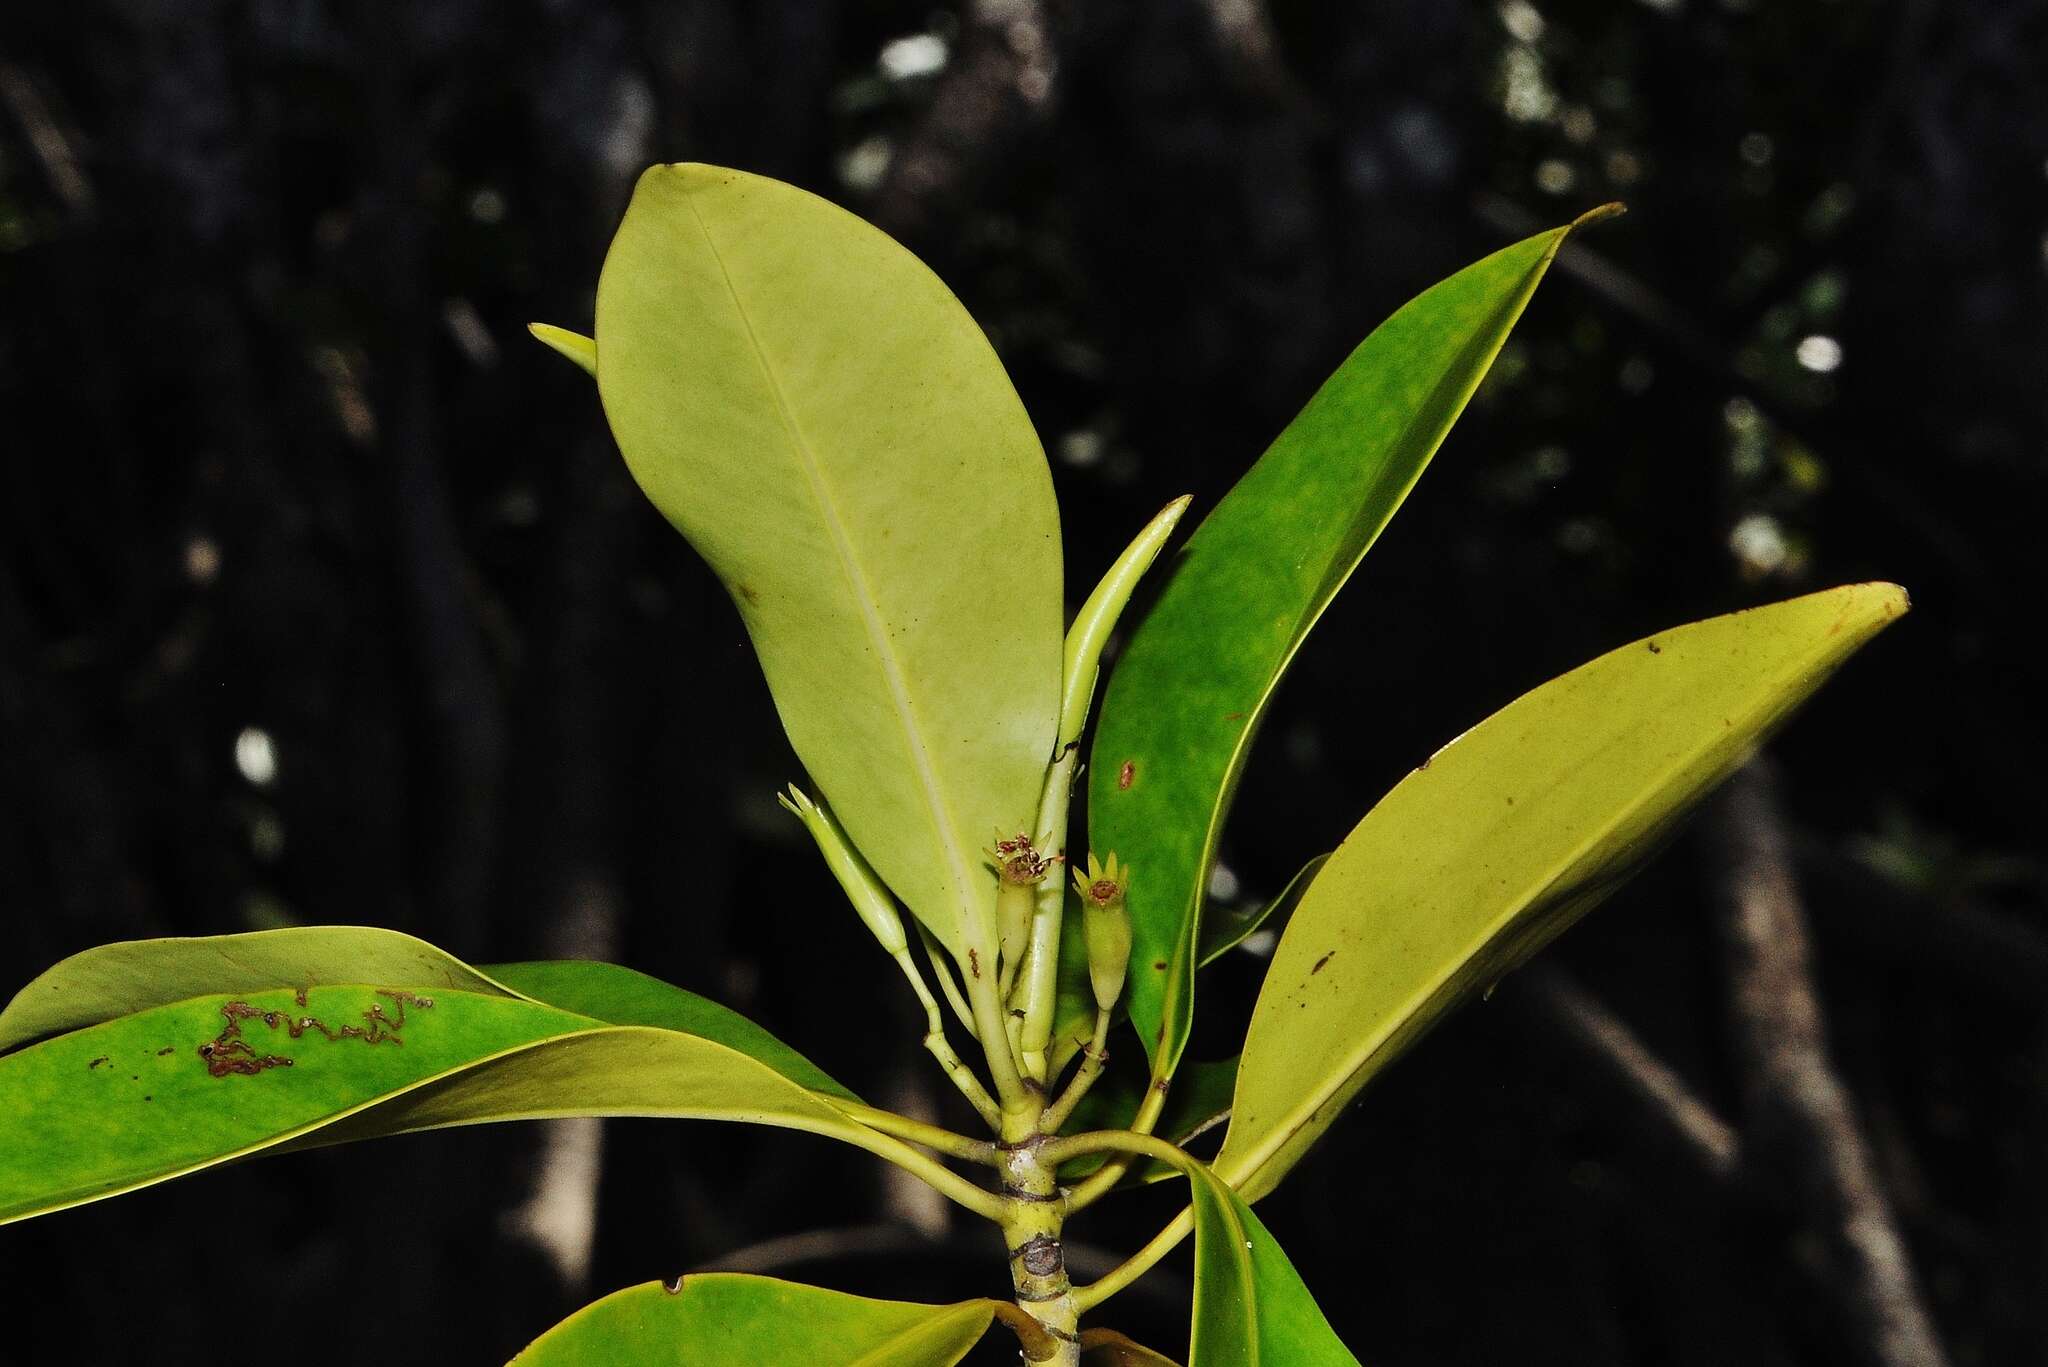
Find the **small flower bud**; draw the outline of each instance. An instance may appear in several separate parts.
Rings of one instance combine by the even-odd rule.
[[[1083,910],[1083,932],[1088,955],[1091,984],[1099,1008],[1106,1012],[1113,1008],[1124,987],[1133,936],[1126,901],[1131,872],[1111,853],[1105,866],[1091,853],[1085,870],[1075,869],[1073,875]]]
[[[997,921],[1000,952],[1006,974],[1014,973],[1025,949],[1036,904],[1035,892],[1059,857],[1047,857],[1039,853],[1031,837],[1025,833],[1006,838],[998,832],[993,847],[985,852],[998,874]]]

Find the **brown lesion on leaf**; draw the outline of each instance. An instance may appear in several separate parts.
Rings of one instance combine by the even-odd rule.
[[[1320,972],[1334,956],[1336,950],[1331,950],[1319,958],[1311,968],[1311,977]]]
[[[88,1064],[89,1071],[93,1070],[109,1061],[108,1056],[100,1056],[91,1060]]]
[[[176,1052],[176,1045],[164,1047],[156,1052],[156,1056],[161,1057],[168,1056]]]
[[[272,1068],[293,1066],[293,1059],[282,1055],[260,1054],[241,1036],[244,1021],[259,1021],[272,1031],[282,1027],[293,1041],[312,1030],[332,1042],[354,1037],[369,1045],[403,1045],[402,1034],[408,1006],[431,1010],[434,1001],[402,990],[379,990],[375,994],[393,1003],[397,1015],[387,1015],[383,1002],[375,1002],[361,1014],[367,1025],[332,1027],[313,1016],[294,1016],[283,1012],[263,1009],[242,1001],[227,1001],[221,1009],[226,1022],[218,1036],[199,1046],[197,1052],[207,1065],[210,1076],[255,1075]],[[295,991],[295,1002],[304,1007],[306,988]]]
[[[972,977],[978,980],[981,976],[979,965],[978,953],[974,948],[969,948],[968,953],[969,968]]]
[[[1121,790],[1127,790],[1132,786],[1135,776],[1135,761],[1126,759],[1121,765],[1118,772],[1117,787]]]

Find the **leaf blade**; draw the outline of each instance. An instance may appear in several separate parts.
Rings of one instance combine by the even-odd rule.
[[[1361,343],[1189,539],[1170,580],[1110,678],[1092,757],[1090,847],[1118,851],[1135,870],[1130,901],[1135,939],[1130,980],[1130,1012],[1160,1074],[1171,1073],[1188,1036],[1203,894],[1219,833],[1252,739],[1275,688],[1313,625],[1412,488],[1500,349],[1570,227],[1528,238],[1469,267],[1413,299]]]
[[[1054,739],[1062,646],[1058,525],[1048,471],[1032,427],[985,338],[940,281],[888,237],[835,207],[786,184],[688,163],[645,173],[605,264],[598,292],[599,389],[616,438],[644,492],[718,572],[740,609],[795,750],[875,870],[956,955],[991,944],[994,888],[978,854],[993,830],[1028,826]]]
[[[1282,938],[1253,1014],[1234,1100],[1232,1128],[1214,1166],[1226,1181],[1252,1201],[1269,1191],[1373,1074],[1468,990],[1499,978],[1614,888],[1691,805],[1738,764],[1847,657],[1906,610],[1905,594],[1890,584],[1846,587],[1677,628],[1617,649],[1525,695],[1448,744],[1369,811],[1311,885]]]
[[[811,1091],[855,1103],[860,1098],[768,1030],[726,1006],[623,966],[591,961],[562,960],[490,965],[481,970],[497,981],[534,1000],[614,1025],[639,1025],[671,1030],[714,1040],[768,1065],[781,1075]]]
[[[426,941],[395,931],[359,926],[312,926],[214,936],[136,940],[96,946],[64,959],[24,986],[0,1013],[0,1053],[32,1040],[94,1025],[150,1007],[210,994],[235,994],[343,983],[384,982],[421,990],[444,989],[513,996],[513,990]]]
[[[860,1124],[853,1096],[758,1026],[693,994],[610,964],[510,965],[483,973],[412,937],[357,926],[109,945],[59,963],[0,1014],[10,1036],[51,1035],[0,1057],[0,1090],[11,1102],[0,1114],[0,1223],[109,1196],[239,1159],[441,1126],[566,1115],[638,1115],[736,1120],[815,1132],[879,1152],[894,1144]],[[346,971],[391,969],[381,983],[348,982]],[[193,992],[209,972],[231,980],[228,991]],[[555,1005],[523,994],[505,980],[559,999]],[[632,1021],[612,1026],[577,1007]],[[231,1050],[215,1061],[197,1051],[224,1045]]]
[[[749,1274],[709,1273],[680,1277],[672,1286],[655,1281],[617,1292],[579,1310],[539,1337],[514,1359],[511,1367],[632,1367],[688,1361],[813,1363],[843,1367],[951,1367],[984,1335],[994,1312],[988,1300],[939,1305],[884,1301]]]
[[[1358,1367],[1357,1360],[1338,1338],[1276,1240],[1235,1192],[1210,1169],[1197,1164],[1188,1167],[1195,1234],[1194,1306],[1188,1367]]]

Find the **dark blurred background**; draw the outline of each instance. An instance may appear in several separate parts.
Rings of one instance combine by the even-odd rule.
[[[2041,520],[2048,507],[2048,6],[2028,0],[1386,0],[969,0],[76,0],[0,10],[0,991],[95,942],[336,921],[403,928],[475,961],[568,954],[618,959],[751,1012],[868,1097],[967,1124],[916,1046],[917,1016],[771,795],[796,774],[736,617],[709,575],[631,487],[586,378],[524,337],[530,318],[587,329],[602,249],[643,164],[708,159],[790,179],[873,217],[930,261],[991,333],[1041,431],[1064,505],[1072,603],[1150,512],[1184,491],[1206,512],[1355,342],[1412,293],[1499,245],[1615,198],[1632,211],[1569,248],[1445,451],[1294,668],[1243,788],[1214,892],[1228,905],[1263,899],[1435,745],[1547,676],[1653,628],[1856,578],[1904,582],[1917,610],[1853,663],[1784,737],[1744,812],[1712,807],[1634,886],[1394,1068],[1261,1211],[1366,1363],[2035,1364],[2048,1355],[2048,949]],[[800,1135],[642,1121],[475,1129],[241,1166],[0,1231],[0,1360],[28,1362],[497,1362],[588,1297],[693,1266],[740,1267],[931,1300],[1004,1292],[997,1242],[850,1151]],[[1733,926],[1759,821],[1794,929],[1761,1008]],[[1175,1209],[1159,1190],[1102,1204],[1076,1225],[1076,1271],[1095,1275]],[[1183,1350],[1185,1252],[1099,1317],[1172,1353]],[[1231,1051],[1262,963],[1240,954],[1206,976],[1201,1055]],[[1822,1013],[1787,1045],[1841,1105],[1787,1109],[1769,1059],[1808,989]],[[840,990],[857,965],[876,974],[871,1003]]]

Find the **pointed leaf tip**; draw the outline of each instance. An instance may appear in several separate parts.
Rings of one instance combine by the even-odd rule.
[[[1588,210],[1576,218],[1569,226],[1570,230],[1574,231],[1595,225],[1624,215],[1628,212],[1626,204],[1620,201],[1611,201]]]
[[[1744,761],[1842,662],[1906,611],[1906,594],[1897,585],[1866,582],[1672,628],[1610,652],[1531,691],[1446,745],[1370,810],[1310,884],[1272,957],[1247,1036],[1226,1140],[1215,1168],[1240,1194],[1254,1201],[1271,1189],[1366,1083],[1456,1003],[1512,971],[1624,881],[1701,798]]]
[[[528,333],[544,345],[574,363],[594,378],[596,374],[596,343],[594,339],[567,329],[543,323],[528,323]]]

